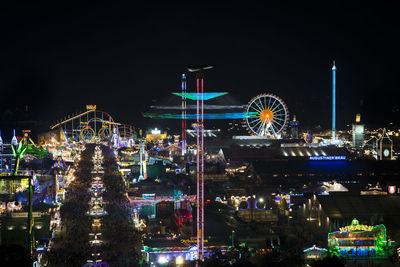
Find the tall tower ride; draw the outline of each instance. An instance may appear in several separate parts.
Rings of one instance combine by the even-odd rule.
[[[213,67],[206,64],[206,66],[194,67],[189,67],[188,70],[196,73],[196,77],[197,97],[196,101],[197,121],[196,134],[197,132],[197,154],[196,152],[197,160],[197,195],[196,199],[197,209],[197,259],[196,266],[199,266],[199,261],[203,261],[204,257],[204,71]]]
[[[186,78],[185,74],[182,74],[182,85],[181,83],[182,91],[182,134],[181,132],[182,140],[182,155],[183,157],[186,153],[186,127],[187,129],[186,120]]]
[[[336,70],[335,61],[333,61],[332,74],[332,141],[335,141],[336,139]]]

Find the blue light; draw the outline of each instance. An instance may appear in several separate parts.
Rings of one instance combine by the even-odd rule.
[[[241,119],[254,117],[258,116],[256,112],[247,112],[243,113],[222,113],[204,114],[203,117],[204,120],[227,119]],[[147,113],[143,113],[143,116],[146,117],[156,119],[179,119],[179,120],[183,119],[183,115],[181,114],[163,114]],[[192,120],[196,120],[197,118],[197,114],[186,114],[184,119]]]
[[[335,61],[333,62],[332,73],[332,140],[335,140],[336,138],[336,70]]]
[[[201,94],[195,93],[173,93],[171,94],[175,95],[187,98],[187,99],[196,100],[197,100],[198,97],[200,101],[201,100]],[[211,93],[203,93],[203,100],[208,100],[224,95],[229,94],[226,92],[213,93],[209,92]]]
[[[342,160],[346,160],[346,156],[311,156],[310,155],[309,160],[323,161],[327,161]]]

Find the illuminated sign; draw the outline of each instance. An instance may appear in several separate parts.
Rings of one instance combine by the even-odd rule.
[[[372,231],[373,227],[374,226],[362,225],[349,225],[351,226],[346,226],[338,229],[342,232],[357,231]]]
[[[358,231],[372,231],[374,227],[372,226],[364,225],[360,225],[358,221],[359,220],[354,219],[351,225],[339,228],[340,232]]]
[[[396,191],[396,186],[390,186],[388,187],[388,191],[390,194],[394,194]]]
[[[86,105],[86,109],[89,110],[96,110],[96,105]]]
[[[361,116],[362,115],[358,114],[356,116],[356,122],[359,123],[360,121]]]
[[[310,160],[322,161],[339,160],[346,160],[346,156],[310,156],[309,159]]]

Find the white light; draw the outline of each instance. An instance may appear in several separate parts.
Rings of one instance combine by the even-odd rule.
[[[263,203],[261,202],[264,202],[264,200],[265,199],[261,198],[260,197],[259,202]]]
[[[162,256],[161,255],[158,259],[158,263],[160,264],[164,264],[168,263],[168,259],[166,257]]]
[[[150,132],[152,133],[150,134],[157,135],[158,135],[162,132],[156,128]]]

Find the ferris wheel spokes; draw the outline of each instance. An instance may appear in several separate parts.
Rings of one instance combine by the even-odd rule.
[[[281,133],[287,125],[288,121],[288,112],[287,108],[282,99],[274,95],[270,94],[262,94],[252,99],[246,107],[246,113],[245,120],[248,128],[251,133],[255,135],[262,136],[270,136],[274,138],[279,138]]]

